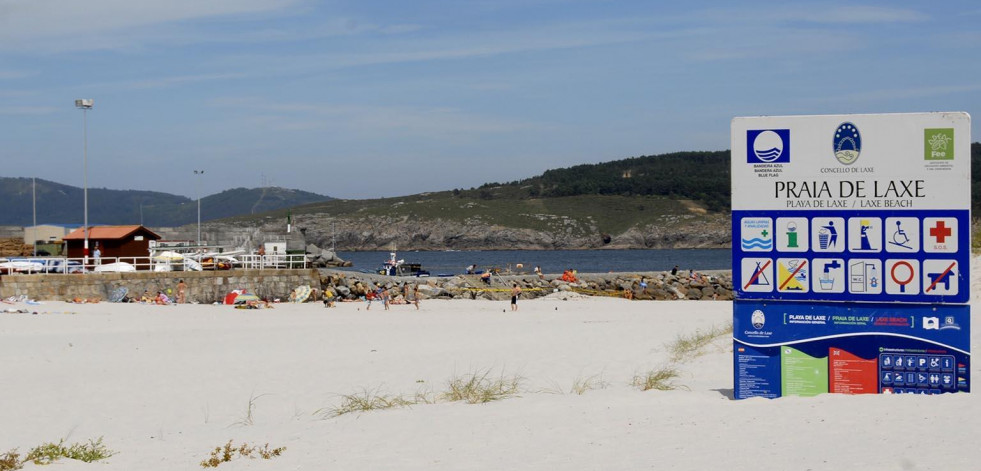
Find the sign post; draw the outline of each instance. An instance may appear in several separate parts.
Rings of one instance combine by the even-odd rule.
[[[731,126],[734,314],[734,394],[736,398],[811,395],[828,392],[937,394],[970,391],[970,117],[965,113],[912,113],[898,114],[765,117],[735,118]]]

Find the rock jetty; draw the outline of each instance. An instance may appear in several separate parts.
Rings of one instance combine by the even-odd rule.
[[[509,300],[512,285],[517,284],[522,290],[522,299],[550,296],[566,299],[582,296],[611,296],[637,300],[733,300],[731,272],[723,270],[699,273],[694,278],[684,274],[672,275],[668,272],[578,274],[576,281],[566,281],[555,275],[540,277],[534,274],[520,275],[494,275],[488,282],[481,279],[480,275],[459,275],[451,277],[395,277],[335,269],[320,269],[321,290],[329,290],[342,300],[355,300],[380,287],[388,288],[394,300],[404,284],[408,284],[411,290],[417,284],[424,299],[474,299]]]

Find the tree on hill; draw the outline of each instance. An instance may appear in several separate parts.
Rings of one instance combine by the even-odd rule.
[[[711,211],[728,212],[730,207],[730,151],[716,151],[712,152],[686,152],[630,158],[607,163],[578,165],[573,167],[545,171],[541,176],[512,183],[527,189],[527,197],[551,197],[574,196],[588,194],[634,196],[661,196],[676,199],[691,199],[703,204]]]

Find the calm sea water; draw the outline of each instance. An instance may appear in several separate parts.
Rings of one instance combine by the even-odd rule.
[[[509,264],[513,270],[519,262],[524,267],[517,270],[529,272],[537,265],[546,273],[560,273],[566,269],[572,268],[584,273],[666,271],[677,265],[685,272],[689,269],[702,270],[731,269],[731,249],[666,249],[661,250],[585,250],[539,251],[530,250],[514,251],[414,251],[397,252],[398,258],[410,263],[419,263],[434,275],[441,274],[461,274],[470,264],[476,264],[480,270],[492,267],[507,268]],[[338,252],[339,257],[354,264],[353,270],[373,271],[384,263],[389,257],[389,252]]]

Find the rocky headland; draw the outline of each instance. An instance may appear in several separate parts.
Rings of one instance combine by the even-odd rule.
[[[325,215],[308,214],[294,216],[294,225],[305,237],[306,243],[324,247],[335,246],[345,251],[400,250],[531,250],[624,249],[711,248],[728,248],[731,242],[731,223],[728,215],[680,215],[667,218],[660,223],[631,228],[619,233],[605,233],[601,229],[568,217],[559,225],[560,229],[540,230],[483,223],[478,219],[462,222],[437,219],[416,219],[405,217],[330,218]],[[281,221],[269,221],[260,228],[266,231],[274,231],[282,227]],[[208,223],[209,228],[219,229],[222,223]]]

